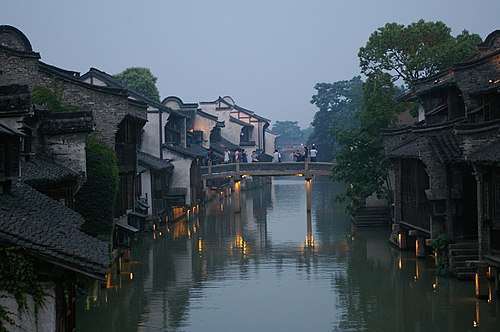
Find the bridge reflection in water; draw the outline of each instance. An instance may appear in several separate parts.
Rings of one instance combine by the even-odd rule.
[[[304,177],[306,185],[306,198],[307,212],[311,212],[311,179],[315,176],[331,176],[334,164],[325,162],[307,162],[263,162],[241,163],[239,162],[227,164],[211,165],[201,167],[201,177],[204,182],[204,187],[207,189],[206,180],[221,178],[230,178],[234,181],[235,207],[235,212],[241,212],[241,182],[246,178],[253,176],[297,176]]]

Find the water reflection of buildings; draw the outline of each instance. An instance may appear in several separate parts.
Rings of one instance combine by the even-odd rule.
[[[272,195],[270,186],[254,191],[242,191],[241,213],[236,214],[231,211],[231,196],[223,195],[202,211],[200,219],[163,226],[147,236],[134,252],[129,262],[123,260],[120,274],[111,276],[106,290],[97,289],[88,300],[86,321],[96,321],[94,326],[86,325],[85,330],[129,330],[131,326],[142,326],[146,330],[181,330],[196,301],[207,292],[207,285],[215,283],[229,275],[235,274],[244,279],[264,261],[273,264],[278,274],[288,262],[309,278],[320,264],[330,264],[339,268],[331,273],[331,286],[338,295],[339,307],[343,310],[339,330],[364,330],[373,331],[414,330],[413,322],[418,321],[422,330],[450,330],[444,322],[456,320],[471,328],[475,326],[488,327],[493,319],[486,314],[487,303],[479,303],[471,296],[465,305],[457,306],[456,299],[463,286],[435,275],[433,265],[413,257],[414,253],[392,250],[381,231],[350,229],[350,224],[345,222],[333,222],[345,217],[342,209],[332,209],[332,200],[319,194],[325,191],[321,183],[312,182],[313,212],[296,217],[302,230],[298,241],[273,241],[273,235],[281,230],[273,228],[276,221],[270,212],[274,207],[270,203]],[[94,319],[97,310],[109,317],[125,317],[123,321],[111,319],[107,321]],[[279,227],[287,228],[290,221],[279,221]],[[279,199],[282,192],[274,190],[275,199]],[[99,291],[105,298],[99,299]],[[456,306],[457,310],[449,311]]]

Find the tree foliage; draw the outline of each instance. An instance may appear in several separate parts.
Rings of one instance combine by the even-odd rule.
[[[451,36],[451,29],[442,22],[428,22],[420,20],[407,26],[395,23],[388,23],[371,34],[365,46],[360,48],[358,55],[362,73],[368,76],[375,72],[384,72],[393,75],[395,79],[403,79],[407,86],[411,86],[413,81],[433,74],[474,54],[477,44],[482,41],[478,34],[471,34],[466,30],[456,37]]]
[[[364,203],[365,198],[374,193],[381,198],[388,198],[386,182],[388,174],[389,163],[385,155],[382,139],[379,133],[379,129],[388,127],[395,122],[395,114],[401,106],[393,99],[399,90],[392,83],[390,75],[379,73],[379,75],[373,75],[368,78],[363,87],[363,109],[358,115],[359,123],[357,127],[348,129],[338,128],[333,131],[340,145],[340,149],[336,156],[336,162],[333,175],[334,179],[348,182],[349,186],[345,194],[340,196],[340,200],[347,199],[349,208],[356,208]]]
[[[358,113],[358,126],[351,128],[334,128],[334,134],[341,147],[336,156],[336,164],[334,168],[334,179],[346,181],[349,185],[347,192],[339,198],[349,200],[349,207],[354,208],[364,204],[366,197],[375,193],[379,197],[389,197],[387,182],[389,163],[385,155],[380,129],[395,125],[396,114],[412,106],[395,102],[395,97],[402,92],[392,83],[401,78],[409,88],[415,80],[434,74],[443,69],[474,54],[477,44],[481,41],[480,37],[465,30],[457,38],[450,36],[451,29],[441,22],[426,22],[422,20],[406,26],[395,23],[388,23],[371,34],[367,43],[358,53],[362,73],[368,77],[363,87],[362,111]]]
[[[151,73],[150,69],[142,67],[132,67],[126,69],[122,72],[113,76],[123,83],[128,87],[136,91],[153,100],[158,101],[160,100],[160,95],[158,90],[156,86],[157,78]]]
[[[277,120],[272,128],[272,131],[279,135],[278,140],[279,144],[289,144],[302,143],[304,138],[303,132],[298,124],[298,121],[281,121]]]
[[[86,143],[87,165],[87,180],[76,195],[75,209],[86,219],[82,230],[90,235],[98,237],[104,240],[110,240],[113,228],[114,213],[115,201],[118,190],[119,180],[117,162],[116,156],[114,150],[110,148],[92,136],[89,136]]]
[[[338,148],[338,143],[335,137],[332,133],[337,129],[342,128],[351,128],[357,126],[357,115],[362,110],[362,90],[363,82],[360,76],[356,76],[350,80],[339,81],[332,83],[319,83],[314,86],[317,92],[312,98],[311,103],[315,104],[319,109],[315,115],[312,124],[313,130],[308,139],[308,145],[315,144],[318,150],[321,151],[321,156],[327,160],[331,160],[335,152]]]

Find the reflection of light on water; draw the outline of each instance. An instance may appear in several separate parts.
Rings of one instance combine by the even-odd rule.
[[[234,243],[234,248],[236,248],[242,251],[244,253],[242,254],[247,254],[248,250],[247,246],[247,242],[245,241],[241,235],[236,235]]]
[[[418,282],[416,281],[418,280],[420,276],[419,271],[419,262],[417,259],[416,263],[415,270],[414,282]]]
[[[479,276],[478,272],[477,271],[475,274],[475,294],[477,297],[480,295]]]
[[[198,238],[198,252],[201,254],[203,250],[203,248],[202,239],[200,238]]]
[[[476,301],[475,304],[475,320],[473,322],[473,326],[474,328],[479,327],[480,321],[480,312],[479,301]]]
[[[487,302],[490,303],[492,302],[492,289],[491,284],[488,284],[488,297]]]
[[[399,270],[402,270],[403,266],[402,258],[401,254],[399,255],[398,266]]]
[[[311,234],[310,236],[306,236],[306,248],[313,248],[314,246],[314,238]]]

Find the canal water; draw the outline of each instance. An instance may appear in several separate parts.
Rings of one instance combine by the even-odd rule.
[[[312,213],[306,214],[305,180],[298,178],[275,178],[272,183],[260,189],[242,192],[241,213],[233,213],[230,195],[220,195],[190,221],[166,225],[142,236],[134,246],[129,261],[122,261],[120,273],[111,275],[105,287],[96,287],[78,298],[77,325],[79,331],[310,331],[500,331],[500,300],[475,300],[473,283],[437,276],[431,258],[417,260],[413,252],[400,252],[388,244],[389,229],[354,229],[342,205],[336,204],[333,197],[344,188],[328,179],[315,179],[312,183]]]

